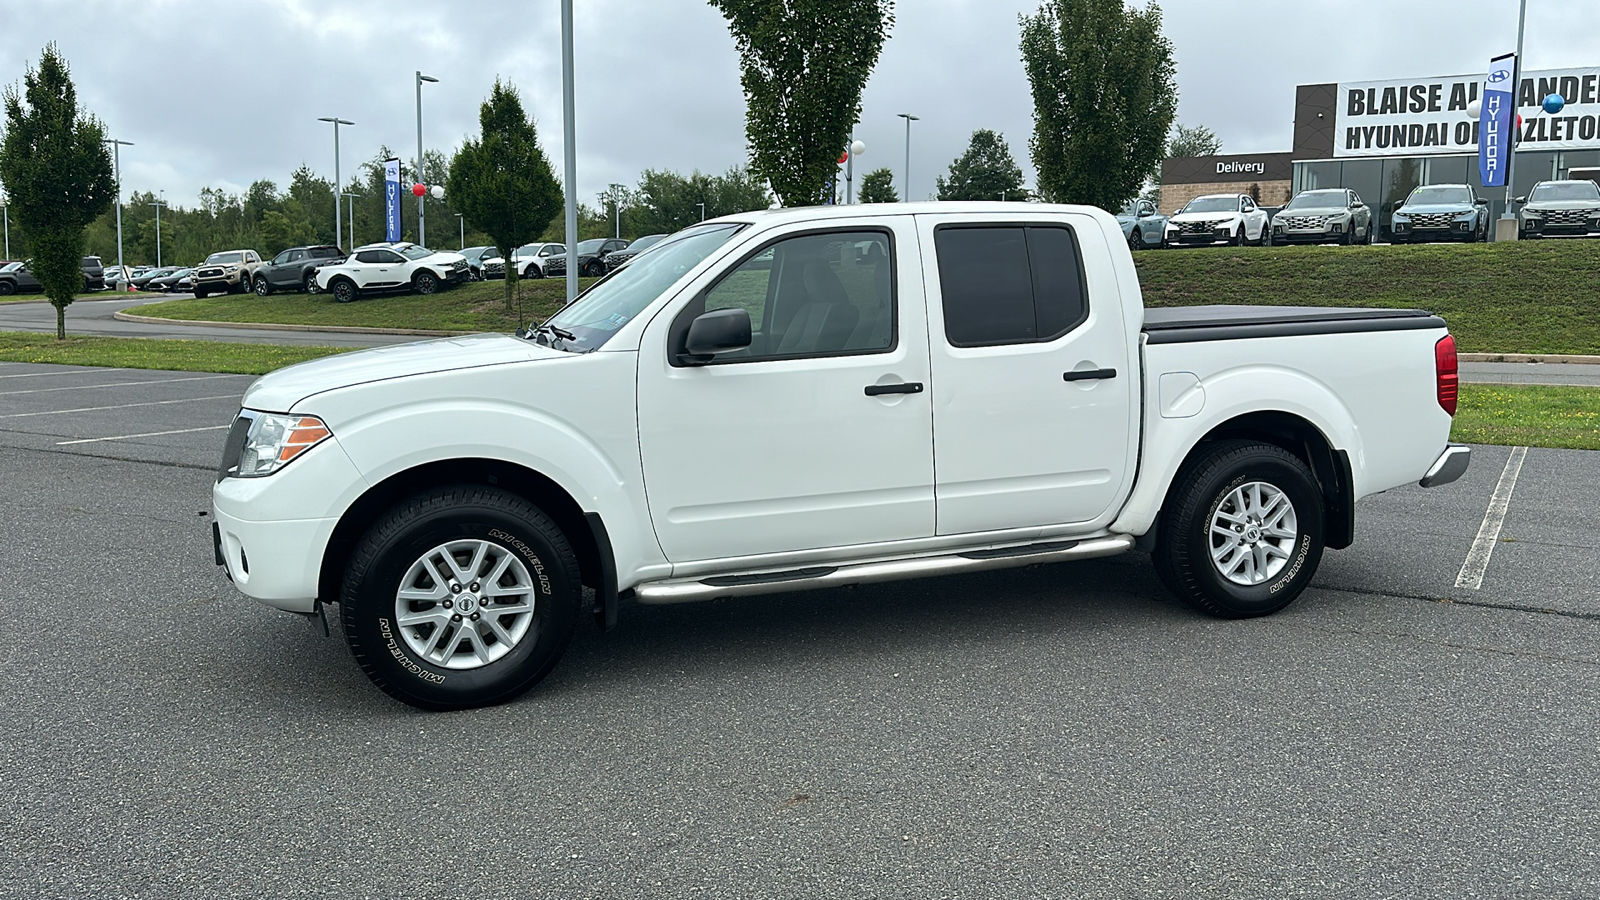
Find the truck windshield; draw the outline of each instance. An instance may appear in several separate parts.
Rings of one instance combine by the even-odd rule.
[[[1456,204],[1470,206],[1474,204],[1474,197],[1470,188],[1462,187],[1419,187],[1411,195],[1404,205],[1443,204]]]
[[[1576,182],[1548,183],[1536,186],[1530,197],[1530,201],[1540,201],[1593,200],[1600,199],[1600,187],[1593,182]]]
[[[1348,206],[1348,197],[1344,190],[1317,190],[1303,192],[1295,197],[1284,209],[1337,208],[1344,208]]]
[[[421,259],[433,255],[435,251],[416,246],[411,246],[403,248],[399,251],[407,258],[412,260]]]
[[[1237,212],[1239,208],[1239,201],[1237,197],[1231,196],[1199,197],[1191,201],[1183,208],[1182,212],[1189,213],[1224,212]]]
[[[235,264],[243,262],[243,256],[242,252],[235,251],[231,252],[212,253],[205,261],[208,264]]]
[[[600,348],[619,330],[648,306],[673,284],[745,227],[741,224],[725,223],[690,228],[673,236],[595,285],[545,323],[575,337],[562,343],[562,349],[583,352]]]

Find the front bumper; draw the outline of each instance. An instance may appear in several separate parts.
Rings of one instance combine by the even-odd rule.
[[[1449,444],[1418,484],[1426,489],[1451,483],[1459,479],[1469,469],[1471,454],[1470,447],[1460,444]]]

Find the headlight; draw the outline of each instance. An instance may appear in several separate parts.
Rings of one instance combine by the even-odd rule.
[[[224,270],[226,274],[231,274],[239,270],[239,266],[235,265],[227,265]]]
[[[233,461],[225,460],[223,475],[234,477],[261,477],[274,473],[305,452],[330,437],[332,433],[321,420],[313,416],[284,415],[247,411],[241,412],[240,419],[250,421],[246,427],[236,422],[235,429],[246,428],[236,457]],[[237,439],[230,435],[229,452]]]
[[[1524,208],[1522,212],[1525,217],[1530,218],[1538,218],[1542,217],[1542,211],[1535,209]]]

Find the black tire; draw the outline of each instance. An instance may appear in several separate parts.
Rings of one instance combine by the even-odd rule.
[[[604,267],[597,261],[592,261],[581,268],[579,274],[584,277],[596,278],[605,275]]]
[[[0,296],[9,296],[14,294],[16,290],[15,284],[8,280],[0,280]]]
[[[492,487],[459,485],[435,489],[401,503],[370,529],[357,546],[346,569],[341,595],[341,618],[347,642],[357,662],[373,683],[396,699],[425,710],[448,710],[493,705],[514,699],[542,680],[556,665],[571,640],[582,610],[582,587],[576,556],[564,535],[548,516],[524,499]],[[526,573],[533,610],[525,632],[496,660],[470,668],[447,668],[424,656],[398,624],[396,595],[415,564],[451,541],[477,542],[510,557]],[[443,605],[428,600],[409,604],[412,611],[429,611]],[[445,629],[463,627],[447,622],[422,627]],[[471,589],[465,585],[454,597],[471,596]]]
[[[430,271],[424,270],[416,274],[413,279],[413,290],[420,295],[432,295],[438,290],[438,278]]]
[[[1246,230],[1244,224],[1241,223],[1236,234],[1229,240],[1228,245],[1237,247],[1245,245],[1246,239]]]
[[[267,278],[264,275],[255,279],[254,291],[258,297],[267,297],[271,292],[271,286]]]
[[[1145,242],[1140,228],[1136,225],[1131,231],[1129,236],[1128,243],[1131,251],[1143,250],[1147,246]]]
[[[1184,465],[1171,488],[1159,523],[1153,563],[1162,582],[1176,597],[1197,610],[1222,618],[1246,618],[1273,614],[1292,602],[1310,583],[1318,567],[1324,548],[1323,499],[1311,472],[1301,460],[1279,447],[1242,440],[1229,440],[1210,445]],[[1228,579],[1213,561],[1213,522],[1236,488],[1261,481],[1286,495],[1297,521],[1296,536],[1279,568],[1259,583],[1244,585]]]
[[[354,283],[347,278],[338,278],[332,282],[330,289],[336,303],[348,303],[358,299],[358,292]]]
[[[194,296],[198,299],[203,299],[209,296],[210,291],[197,287],[194,290]]]
[[[316,282],[315,273],[309,273],[304,276],[302,287],[303,291],[308,294],[316,294],[320,292]]]
[[[540,267],[534,264],[530,264],[520,277],[527,279],[541,279],[545,277],[544,273]]]

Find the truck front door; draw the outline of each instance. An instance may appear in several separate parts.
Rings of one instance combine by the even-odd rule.
[[[644,334],[639,360],[638,421],[647,495],[655,529],[666,558],[676,562],[781,554],[930,537],[934,534],[932,417],[926,389],[929,367],[917,241],[911,217],[898,217],[899,226],[866,219],[776,230],[686,291],[687,299],[658,314]],[[748,311],[755,339],[749,348],[698,366],[678,358],[690,322],[705,312],[736,307]]]
[[[918,216],[931,339],[938,534],[947,535],[1039,526],[1082,525],[1087,530],[1109,522],[1131,484],[1138,426],[1137,325],[1125,321],[1116,271],[1100,225],[1089,215],[1020,214],[1006,224],[959,214]]]

